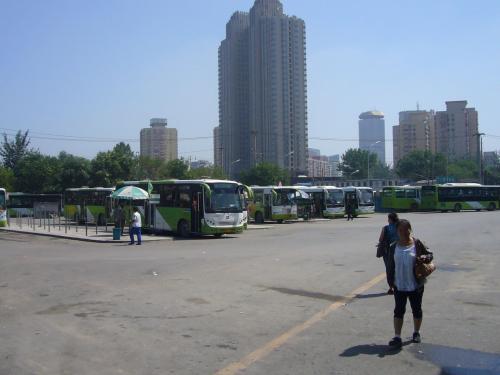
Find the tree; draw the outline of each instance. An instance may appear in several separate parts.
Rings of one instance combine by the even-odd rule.
[[[89,160],[85,158],[76,156],[63,151],[58,155],[59,168],[59,172],[57,176],[58,190],[61,192],[68,188],[85,186],[89,184],[91,164]]]
[[[37,151],[32,151],[25,155],[17,163],[15,171],[15,190],[27,193],[43,193],[60,192],[57,177],[60,171],[60,167],[58,159],[54,157],[43,155]]]
[[[165,178],[184,179],[188,178],[188,166],[185,161],[180,159],[175,159],[177,160],[172,160],[166,163],[163,169],[162,173]]]
[[[137,158],[129,145],[122,142],[114,146],[113,150],[105,152],[99,152],[91,162],[90,182],[92,186],[96,186],[107,187],[115,185],[118,181],[129,180],[133,178],[133,174],[136,169]]]
[[[420,180],[427,179],[432,180],[436,178],[436,176],[441,176],[446,174],[447,166],[447,162],[445,156],[441,154],[434,154],[429,151],[419,150],[415,150],[408,154],[397,163],[396,170],[397,174],[401,177],[413,180]]]
[[[13,171],[0,165],[0,186],[8,191],[12,191],[14,188],[14,184],[15,180]]]
[[[370,161],[370,178],[378,177],[374,172],[383,169],[383,165],[378,160],[377,154],[368,152],[367,150],[355,149],[348,149],[342,156],[342,161],[339,166],[339,170],[348,178],[365,179],[368,177],[368,157]]]
[[[476,162],[471,160],[463,159],[464,160],[459,160],[452,163],[448,165],[447,175],[454,177],[457,181],[464,180],[473,180],[478,178],[478,167]]]
[[[194,179],[204,178],[221,179],[227,179],[227,177],[222,169],[222,168],[215,166],[212,166],[208,167],[204,167],[195,169],[191,169],[188,173],[188,177]]]
[[[0,148],[0,155],[3,160],[3,165],[7,168],[14,170],[17,164],[23,156],[29,152],[30,139],[28,138],[29,132],[28,130],[23,134],[20,130],[16,134],[14,140],[9,141],[5,132],[3,135],[3,140],[2,144]]]
[[[133,174],[135,180],[144,180],[146,179],[157,180],[167,177],[162,174],[164,173],[166,167],[165,165],[166,163],[162,160],[145,156],[140,156],[137,161],[136,165],[135,170]]]
[[[246,172],[244,170],[240,175],[240,179],[244,184],[251,185],[257,185],[261,186],[272,185],[277,185],[280,183],[287,186],[290,182],[290,178],[287,170],[281,168],[271,163],[264,162],[259,164],[258,164]]]

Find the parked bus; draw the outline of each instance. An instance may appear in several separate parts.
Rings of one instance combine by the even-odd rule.
[[[4,227],[7,226],[7,197],[6,190],[2,188],[0,188],[0,227]]]
[[[115,189],[98,187],[95,188],[84,187],[80,188],[67,188],[64,194],[64,213],[66,218],[81,223],[86,221],[87,223],[92,224],[104,225],[110,217],[110,200],[109,198]]]
[[[345,213],[345,205],[344,192],[341,188],[330,186],[324,186],[327,192],[326,203],[326,207],[323,213],[324,217],[331,218],[344,217]]]
[[[354,202],[354,209],[355,207],[354,215],[356,216],[364,214],[371,214],[375,212],[375,205],[374,200],[373,189],[369,187],[352,187],[345,187],[343,188],[345,204],[347,206],[348,201]]]
[[[31,217],[40,218],[48,215],[57,216],[61,214],[62,210],[62,194],[37,194],[14,192],[8,194],[7,207],[9,217],[15,217],[19,216],[24,217]]]
[[[491,211],[498,209],[500,201],[500,186],[485,186],[478,184],[472,184],[448,183],[450,184],[425,186],[422,187],[422,201],[421,208],[425,210],[436,210],[444,212],[451,211],[459,212],[462,210],[475,210],[479,211],[484,209]]]
[[[280,223],[286,220],[295,220],[298,218],[297,205],[296,199],[302,196],[298,188],[294,187],[279,187],[267,186],[269,187],[252,186],[253,198],[249,205],[249,213],[251,218],[258,224],[262,224],[265,220],[276,221]]]
[[[328,195],[328,191],[324,187],[306,186],[294,186],[301,191],[305,193],[309,196],[310,202],[308,214],[308,218],[323,218],[325,214],[326,208],[326,203]]]
[[[183,237],[187,237],[191,234],[212,235],[219,237],[225,234],[241,233],[246,225],[246,220],[244,202],[244,191],[248,190],[246,186],[234,181],[204,179],[200,180],[176,180],[154,181],[125,181],[118,186],[136,186],[148,191],[148,185],[152,184],[151,199],[143,206],[138,206],[145,219],[145,225],[153,231],[162,231],[175,232]],[[251,196],[249,190],[247,194]]]
[[[421,202],[421,186],[392,186],[390,187],[385,187],[382,189],[381,200],[381,205],[383,209],[398,211],[416,211],[420,208]]]

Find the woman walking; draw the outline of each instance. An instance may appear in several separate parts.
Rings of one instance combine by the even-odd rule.
[[[388,280],[390,285],[394,290],[395,307],[394,312],[394,327],[395,335],[393,339],[389,342],[389,346],[398,349],[402,347],[401,333],[402,329],[404,316],[406,309],[407,300],[409,299],[413,315],[414,331],[412,340],[415,344],[421,342],[420,330],[423,315],[422,310],[422,301],[424,290],[425,278],[417,278],[415,275],[415,265],[417,261],[427,263],[431,263],[433,256],[421,241],[413,237],[411,225],[408,220],[402,219],[396,224],[399,240],[390,246],[388,258]]]
[[[389,253],[389,249],[391,245],[399,240],[397,229],[397,225],[399,218],[397,213],[390,213],[388,216],[388,224],[383,227],[379,239],[379,247],[382,253],[384,263],[386,270],[387,281],[389,286],[388,294],[394,294],[394,290],[389,279],[388,265]]]

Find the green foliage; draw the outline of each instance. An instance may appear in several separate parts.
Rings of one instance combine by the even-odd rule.
[[[489,185],[500,185],[500,165],[496,165],[485,169],[484,174],[484,184]]]
[[[448,176],[453,176],[457,181],[466,180],[473,180],[478,178],[478,166],[476,162],[471,160],[460,160],[448,165],[448,173],[447,171]]]
[[[442,176],[446,175],[447,163],[445,156],[441,154],[434,154],[428,151],[418,150],[414,150],[399,161],[396,167],[396,172],[400,177],[414,180],[433,179],[437,176]]]
[[[264,162],[257,165],[251,169],[245,172],[245,171],[241,173],[240,178],[241,182],[247,185],[257,185],[261,186],[272,185],[278,185],[281,181],[282,185],[290,185],[290,177],[287,170],[281,168],[271,163]]]
[[[164,178],[185,179],[189,178],[188,172],[189,168],[186,162],[180,159],[176,159],[168,162],[165,165],[162,172]]]
[[[161,160],[149,157],[144,156],[140,156],[137,161],[133,175],[133,180],[143,180],[147,179],[156,180],[167,178],[163,174],[165,170],[165,162]]]
[[[13,191],[14,187],[14,184],[15,180],[13,171],[10,169],[0,166],[0,186],[8,191]]]
[[[61,192],[68,188],[75,187],[87,186],[89,183],[91,164],[89,160],[82,157],[72,155],[63,151],[58,155],[58,171],[57,175],[58,189]]]
[[[221,167],[212,166],[210,167],[204,167],[195,169],[191,169],[188,173],[189,178],[192,179],[199,179],[204,178],[219,179],[224,180],[222,179],[227,179],[227,177]]]
[[[91,186],[100,187],[107,187],[114,186],[119,181],[132,179],[136,168],[137,159],[131,149],[131,146],[122,142],[114,146],[113,150],[105,152],[99,152],[91,162],[91,167],[90,180]]]
[[[15,171],[15,182],[14,187],[16,191],[34,193],[43,193],[60,192],[57,177],[59,170],[59,163],[58,158],[44,155],[38,152],[30,152],[23,156],[17,163]]]
[[[371,153],[365,150],[351,148],[342,155],[342,161],[339,166],[339,170],[343,172],[344,176],[348,179],[366,179],[368,175],[368,157],[370,162],[370,178],[381,178],[380,174],[385,174],[389,173],[390,169],[382,164],[375,153]]]
[[[18,131],[13,141],[9,141],[5,132],[3,135],[3,141],[0,148],[0,155],[3,160],[3,165],[7,168],[14,170],[21,159],[30,151],[28,148],[30,143],[30,139],[28,137],[30,131],[26,131],[24,134],[20,131]]]

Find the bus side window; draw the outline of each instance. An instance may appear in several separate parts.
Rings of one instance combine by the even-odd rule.
[[[174,185],[162,185],[159,187],[160,195],[160,204],[161,206],[170,207],[175,207],[175,196],[176,190]]]

